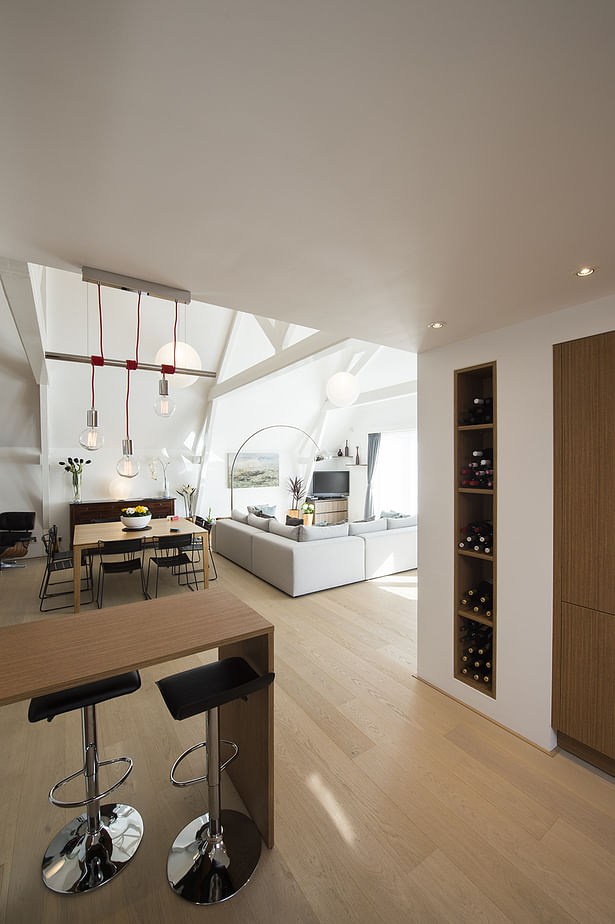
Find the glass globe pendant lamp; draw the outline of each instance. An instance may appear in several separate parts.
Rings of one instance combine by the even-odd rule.
[[[79,434],[79,442],[82,447],[89,451],[95,451],[101,449],[104,443],[104,435],[100,426],[99,415],[98,411],[93,407],[87,410],[87,427]]]
[[[130,478],[137,476],[139,474],[140,468],[138,461],[134,458],[133,451],[133,443],[131,439],[122,439],[122,451],[123,455],[116,465],[116,470],[119,475],[123,477]]]
[[[326,393],[329,400],[332,404],[338,407],[345,407],[349,406],[355,402],[360,392],[360,386],[357,377],[350,373],[346,372],[338,372],[330,377],[326,386]]]

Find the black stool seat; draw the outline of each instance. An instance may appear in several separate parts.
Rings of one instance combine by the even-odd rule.
[[[165,703],[174,719],[182,720],[249,695],[269,685],[274,679],[274,673],[260,675],[242,658],[232,657],[170,676],[157,682]]]
[[[31,700],[28,712],[28,718],[31,723],[46,719],[50,722],[54,716],[85,707],[94,705],[116,697],[134,692],[140,688],[141,680],[138,671],[132,671],[123,674],[38,697]]]

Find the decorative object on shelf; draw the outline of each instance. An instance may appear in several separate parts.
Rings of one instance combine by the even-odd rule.
[[[304,482],[302,478],[298,476],[288,476],[287,483],[287,489],[291,495],[291,507],[288,511],[288,516],[299,517],[300,515],[299,510],[302,498],[305,496],[306,492]]]
[[[303,521],[304,525],[309,526],[313,525],[313,519],[315,508],[314,504],[307,502],[302,505],[302,511]]]
[[[72,478],[73,494],[73,503],[81,503],[82,480],[83,466],[91,463],[91,460],[67,457],[67,462],[59,462],[60,465],[64,467],[66,472],[70,473]]]
[[[356,446],[356,452],[355,463],[357,466],[360,465],[359,448],[359,446]]]
[[[261,428],[251,434],[244,440],[235,454],[230,467],[228,484],[230,488],[230,494],[231,510],[234,509],[234,476],[235,466],[239,455],[244,447],[253,437],[266,430],[282,428],[295,430],[301,433],[312,442],[316,449],[317,457],[322,455],[320,448],[313,438],[304,430],[294,425],[289,425],[284,424],[280,425],[269,425]]]
[[[185,509],[186,518],[191,518],[194,514],[194,507],[196,500],[197,489],[189,484],[185,484],[180,489],[176,489],[178,494],[183,497]]]
[[[140,470],[139,464],[133,454],[133,444],[129,434],[129,407],[130,385],[130,373],[138,367],[138,356],[140,325],[140,314],[141,294],[139,291],[137,306],[137,322],[135,348],[135,360],[126,360],[127,380],[125,409],[126,429],[126,437],[122,441],[122,456],[116,465],[116,470],[119,475],[128,478],[132,478],[138,475]]]
[[[173,460],[169,458],[164,459],[160,457],[156,457],[149,462],[149,466],[151,474],[153,480],[158,481],[157,463],[161,467],[163,480],[163,497],[169,497],[168,488],[167,469]]]
[[[100,338],[99,349],[100,347],[100,356],[91,355],[90,359],[92,368],[91,375],[91,407],[87,412],[87,423],[86,428],[79,434],[79,442],[82,447],[89,451],[95,451],[103,447],[104,437],[100,424],[99,414],[95,407],[95,367],[104,365],[102,333],[103,329],[102,322],[102,308],[100,283],[98,289],[99,322]]]
[[[349,406],[355,402],[360,392],[360,386],[357,377],[348,372],[338,372],[330,377],[326,386],[326,391],[327,397],[332,404],[338,407],[345,407]]]
[[[146,528],[149,524],[151,519],[151,513],[148,507],[140,505],[134,507],[122,508],[120,519],[125,529],[132,530],[138,530]]]
[[[168,418],[172,416],[176,407],[174,400],[169,395],[168,386],[168,382],[166,378],[166,374],[163,372],[158,384],[158,393],[154,400],[154,410],[157,415],[163,418]]]
[[[349,457],[350,455],[348,440],[345,441],[344,455],[345,457]]]

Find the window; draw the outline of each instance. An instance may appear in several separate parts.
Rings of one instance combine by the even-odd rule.
[[[417,430],[399,430],[395,431],[382,432],[378,459],[374,477],[374,511],[377,517],[382,510],[392,510],[406,514],[415,514],[417,510]]]

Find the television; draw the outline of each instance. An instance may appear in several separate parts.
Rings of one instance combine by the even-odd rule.
[[[350,475],[349,471],[329,470],[317,470],[313,472],[312,491],[312,496],[318,498],[344,497],[349,495]]]

